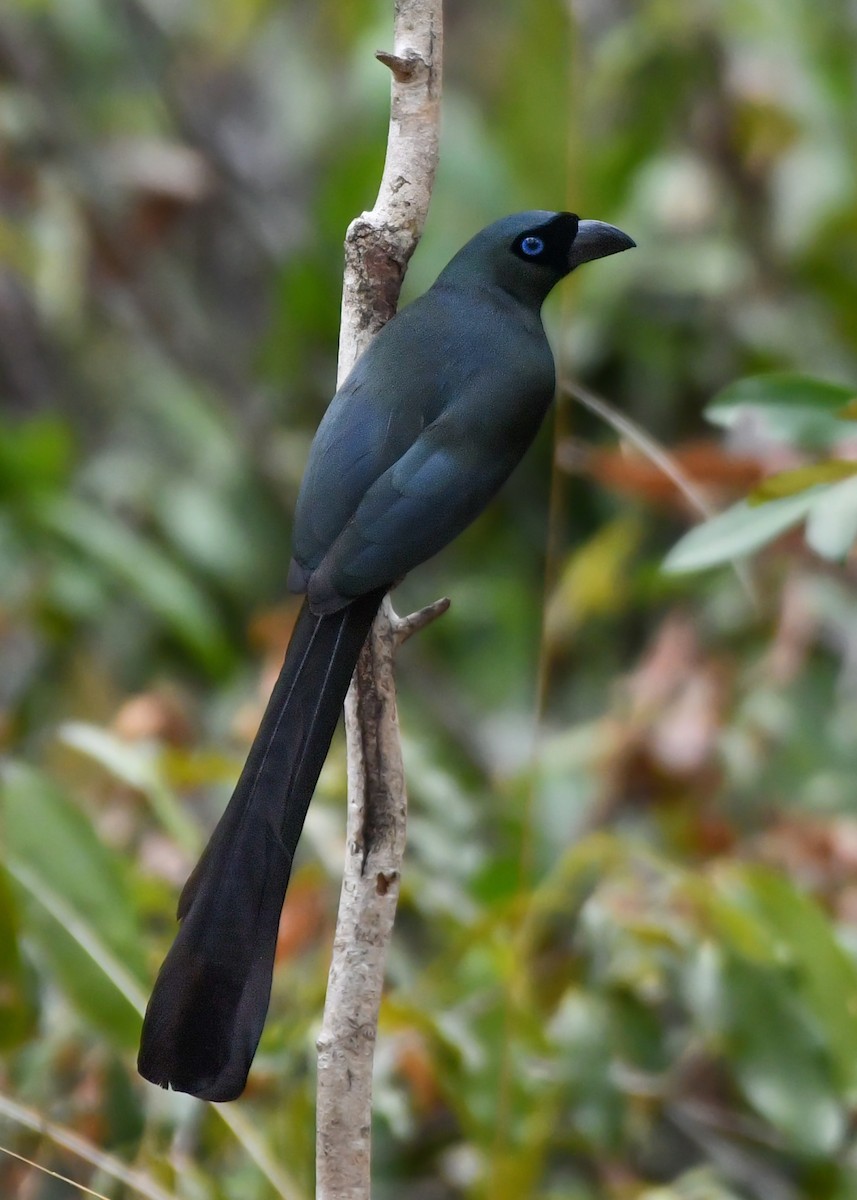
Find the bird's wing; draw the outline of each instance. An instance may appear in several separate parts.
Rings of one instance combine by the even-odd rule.
[[[346,599],[376,587],[390,585],[445,546],[481,512],[517,464],[529,444],[531,437],[485,444],[478,430],[461,423],[447,413],[426,429],[406,453],[371,485],[351,518],[310,577],[308,593],[315,612],[332,611]],[[533,406],[539,415],[532,421],[534,433],[550,400],[549,394],[544,402]]]
[[[491,293],[463,294],[435,287],[389,322],[371,344],[328,409],[316,436],[295,515],[293,581],[309,594],[315,612],[329,611],[372,588],[390,584],[440,549],[470,523],[493,496],[526,450],[542,421],[555,389],[553,359],[538,317]]]
[[[361,375],[338,392],[328,409],[313,446],[296,510],[293,540],[294,559],[306,568],[313,568],[353,514],[361,498],[374,481],[400,456],[408,443],[398,444],[410,434],[411,441],[418,431],[411,433],[406,411],[399,416],[391,404],[385,411],[376,391],[365,386]]]
[[[363,497],[378,478],[403,456],[436,414],[438,358],[442,360],[444,315],[428,292],[388,323],[371,343],[329,405],[313,441],[296,508],[293,536],[293,555],[305,574],[311,573],[354,514]],[[425,325],[436,333],[429,339],[420,332]]]

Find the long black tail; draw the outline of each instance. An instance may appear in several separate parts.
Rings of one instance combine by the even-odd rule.
[[[139,1072],[151,1082],[213,1101],[232,1100],[242,1093],[267,1013],[279,920],[294,855],[315,786],[327,753],[356,661],[384,591],[370,593],[330,616],[315,616],[303,605],[278,679],[234,793],[203,854],[181,893],[178,910],[181,926],[157,978],[144,1020],[138,1063]]]

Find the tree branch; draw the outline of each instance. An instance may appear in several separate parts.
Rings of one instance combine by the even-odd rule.
[[[372,1069],[387,950],[393,927],[405,844],[407,801],[397,719],[393,662],[397,645],[449,607],[444,599],[404,619],[398,618],[386,598],[359,660],[346,703],[346,732],[348,747],[348,813],[345,868],[322,1028],[318,1041],[317,1200],[370,1200]],[[394,52],[378,52],[378,58],[392,71],[391,114],[384,171],[375,207],[352,222],[346,237],[338,383],[342,382],[372,337],[395,312],[404,272],[424,226],[438,158],[442,54],[442,0],[395,0]]]

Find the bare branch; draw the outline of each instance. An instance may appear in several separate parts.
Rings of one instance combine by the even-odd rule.
[[[385,600],[358,663],[346,703],[346,733],[348,745],[348,811],[346,860],[322,1030],[318,1039],[317,1200],[370,1200],[372,1070],[387,951],[393,928],[405,842],[407,801],[397,719],[393,661],[397,645],[448,608],[448,601],[440,601],[402,620]],[[442,0],[396,0],[394,50],[376,55],[392,72],[390,125],[384,171],[375,207],[352,222],[346,238],[339,367],[340,384],[374,334],[394,314],[405,269],[419,239],[427,213],[438,158],[442,51]]]
[[[397,646],[401,645],[414,634],[427,626],[448,610],[451,602],[449,598],[443,597],[415,612],[405,617],[398,617],[390,606],[389,613]]]
[[[429,205],[439,152],[442,45],[442,0],[399,0],[396,10],[393,53],[378,52],[377,57],[393,71],[390,124],[384,170],[375,207],[352,221],[346,236],[338,379],[341,383],[373,335],[395,313],[404,272],[422,232]]]

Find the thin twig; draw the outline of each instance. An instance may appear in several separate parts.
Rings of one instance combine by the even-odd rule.
[[[148,1200],[175,1200],[174,1194],[166,1191],[149,1176],[141,1171],[130,1167],[114,1156],[99,1149],[88,1140],[62,1126],[46,1120],[39,1112],[0,1094],[0,1114],[19,1125],[34,1131],[121,1183]]]
[[[599,417],[618,434],[632,444],[647,458],[672,482],[689,504],[706,521],[717,515],[717,511],[702,491],[663,445],[646,430],[606,401],[574,381],[564,378],[559,383],[560,391],[570,396]],[[761,610],[761,601],[747,564],[742,561],[732,559],[731,565],[754,610],[758,614]]]
[[[110,1200],[110,1198],[74,1180],[4,1146],[0,1145],[0,1153],[15,1159],[36,1171],[67,1184],[73,1189],[85,1195],[94,1197],[98,1200]]]

